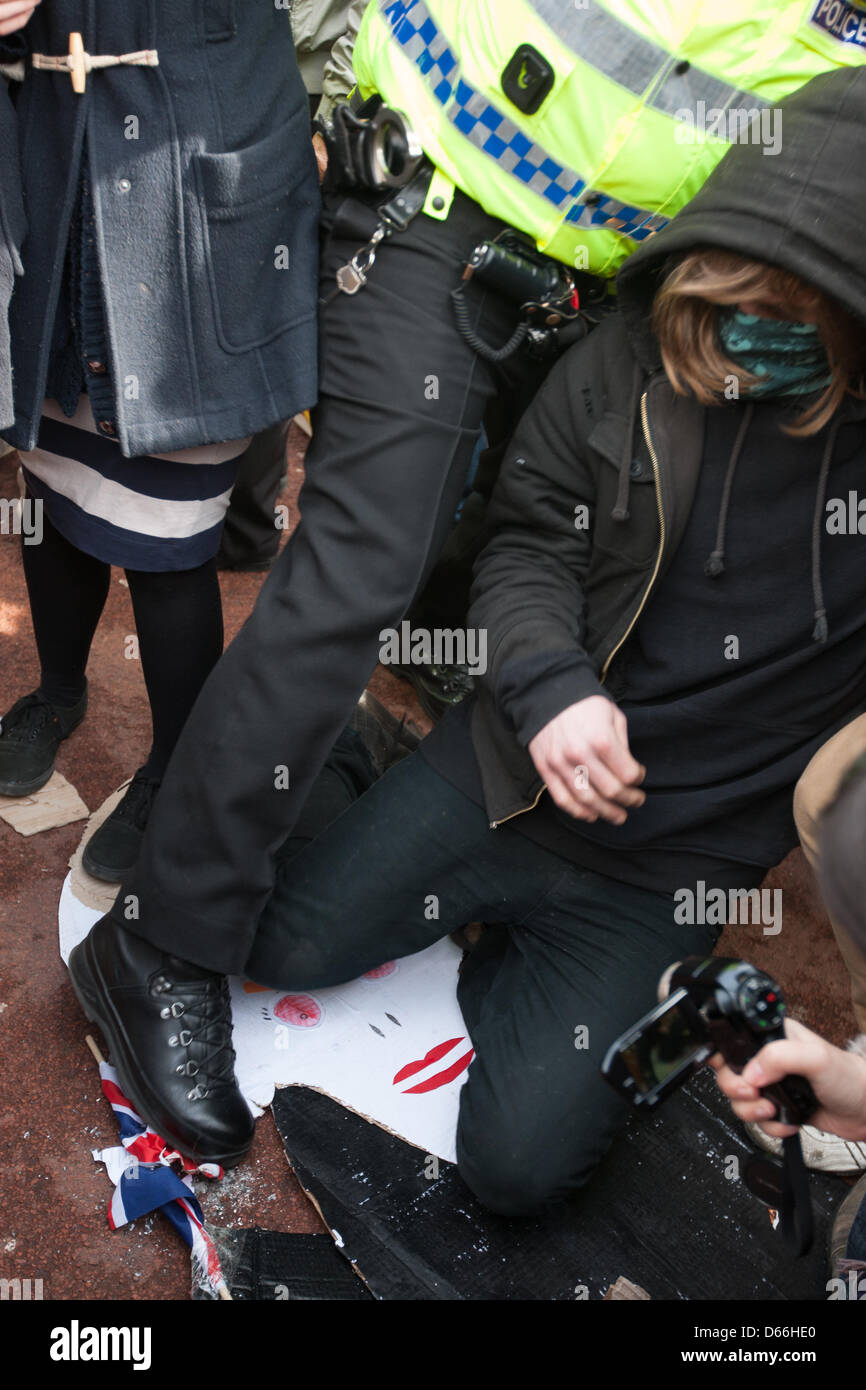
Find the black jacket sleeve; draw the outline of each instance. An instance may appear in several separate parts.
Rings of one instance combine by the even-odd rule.
[[[485,680],[500,711],[508,718],[524,748],[551,719],[572,704],[592,695],[607,695],[584,648],[584,584],[590,561],[595,510],[595,476],[576,446],[586,429],[579,426],[574,377],[575,355],[593,349],[587,341],[567,352],[555,366],[519,425],[507,450],[491,503],[489,518],[491,538],[475,565],[469,624],[487,632],[488,663]]]

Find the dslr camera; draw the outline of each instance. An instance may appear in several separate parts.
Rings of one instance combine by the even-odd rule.
[[[690,956],[678,964],[671,975],[668,998],[617,1039],[609,1049],[600,1068],[607,1081],[635,1107],[654,1107],[686,1079],[696,1066],[718,1051],[738,1074],[767,1042],[783,1038],[786,1005],[780,988],[772,978],[744,961],[729,958]],[[784,1124],[802,1125],[819,1106],[808,1080],[791,1074],[760,1092],[777,1105],[777,1121]]]

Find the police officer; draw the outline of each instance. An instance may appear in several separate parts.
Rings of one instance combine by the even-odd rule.
[[[431,568],[450,525],[485,412],[496,403],[496,444],[550,364],[527,355],[528,340],[501,361],[494,354],[520,329],[518,306],[498,289],[461,275],[473,250],[512,228],[526,234],[547,265],[609,278],[634,247],[667,223],[698,189],[727,147],[731,111],[757,112],[823,70],[864,61],[866,33],[832,22],[823,0],[732,0],[726,7],[707,0],[685,9],[633,0],[608,0],[585,7],[544,0],[371,0],[353,53],[360,94],[403,112],[428,161],[401,190],[336,187],[325,199],[325,238],[321,266],[321,383],[297,529],[264,585],[254,612],[207,682],[174,754],[135,869],[114,906],[70,960],[75,988],[108,1037],[128,1095],[163,1135],[202,1159],[237,1162],[250,1143],[250,1123],[232,1075],[228,999],[220,975],[244,971],[259,915],[273,886],[273,853],[291,830],[314,778],[376,664],[381,631],[398,623]],[[380,164],[399,144],[394,127],[378,134]],[[463,284],[463,333],[458,325],[451,290]],[[191,1020],[178,1035],[166,999]],[[413,161],[411,137],[402,150]]]

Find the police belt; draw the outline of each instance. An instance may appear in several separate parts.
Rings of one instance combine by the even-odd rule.
[[[351,191],[379,192],[384,200],[376,205],[377,224],[370,238],[336,274],[336,288],[321,302],[328,304],[340,293],[355,294],[365,285],[381,242],[394,233],[404,231],[425,206],[435,167],[429,157],[417,148],[408,162],[406,181],[390,190],[364,177],[371,164],[369,158],[359,157],[357,143],[364,138],[363,125],[384,121],[397,126],[406,147],[411,147],[413,138],[402,114],[384,106],[379,95],[361,99],[356,89],[342,109],[337,108],[332,126],[319,126],[328,146],[329,157],[324,189]],[[485,343],[472,331],[461,285],[451,292],[458,329],[476,353],[493,362],[506,360],[525,342],[535,356],[543,356],[584,336],[595,321],[613,306],[607,282],[585,273],[575,273],[554,259],[527,247],[531,239],[515,229],[505,227],[492,246],[506,238],[525,247],[537,267],[547,265],[549,275],[562,281],[566,292],[557,304],[530,304],[520,292],[509,293],[509,285],[495,282],[489,286],[521,306],[521,320],[507,343],[497,349]],[[474,266],[480,280],[484,278],[481,266]],[[586,313],[585,304],[594,307],[595,313]],[[573,306],[568,302],[573,291]]]

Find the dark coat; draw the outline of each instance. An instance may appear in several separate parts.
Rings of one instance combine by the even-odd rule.
[[[14,414],[12,391],[12,374],[8,325],[8,309],[16,278],[23,270],[20,253],[25,234],[25,222],[18,163],[18,151],[15,114],[4,79],[0,78],[0,430],[12,425]]]
[[[40,6],[24,30],[31,53],[65,54],[70,31],[81,31],[87,52],[118,55],[144,49],[158,50],[158,67],[121,66],[88,73],[85,94],[75,95],[68,74],[28,69],[17,103],[24,199],[29,231],[23,252],[24,274],[13,297],[10,315],[17,419],[5,437],[20,448],[32,448],[37,435],[67,237],[85,142],[92,179],[119,443],[127,457],[245,436],[312,403],[316,395],[316,334],[318,182],[310,138],[307,98],[295,62],[289,11],[266,0],[53,0]]]
[[[778,156],[765,158],[759,145],[733,145],[690,204],[627,260],[618,277],[620,310],[561,358],[521,422],[502,466],[489,514],[493,536],[476,565],[469,623],[487,631],[488,668],[472,713],[472,735],[490,821],[495,825],[535,806],[544,788],[526,747],[536,733],[571,704],[592,695],[618,696],[617,657],[683,537],[699,477],[708,411],[693,399],[675,394],[663,371],[649,319],[652,300],[669,255],[711,243],[783,266],[840,301],[866,325],[866,259],[860,225],[866,185],[866,67],[821,75],[784,100],[784,144]],[[844,408],[852,418],[866,418],[866,402],[848,402]]]

